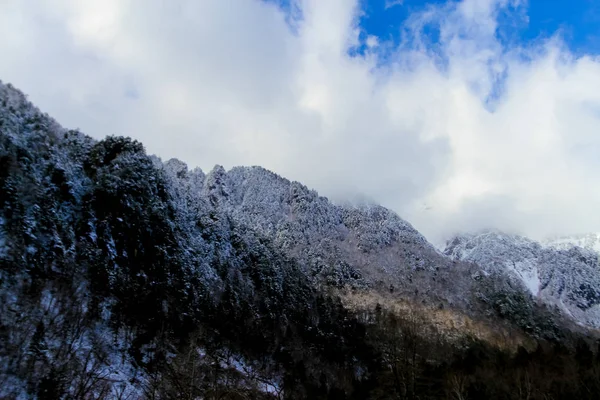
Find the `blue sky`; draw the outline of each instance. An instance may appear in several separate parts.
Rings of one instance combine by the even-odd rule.
[[[516,40],[522,44],[532,41],[547,38],[559,32],[570,50],[579,53],[600,54],[600,1],[588,0],[532,0],[508,10],[500,20],[500,30],[512,40]],[[420,0],[402,0],[394,3],[390,0],[362,0],[363,15],[360,21],[360,26],[365,33],[376,36],[384,40],[392,40],[396,42],[400,35],[400,27],[409,16],[416,12],[422,11],[430,4],[444,5],[447,1],[437,0],[424,1]]]

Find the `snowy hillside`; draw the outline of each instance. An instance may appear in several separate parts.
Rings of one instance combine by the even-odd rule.
[[[600,267],[597,253],[591,250],[595,243],[593,234],[586,239],[554,241],[552,245],[544,245],[526,238],[494,231],[488,231],[483,233],[458,236],[449,241],[444,253],[453,259],[474,262],[481,266],[488,273],[505,274],[524,287],[534,296],[550,306],[555,306],[579,323],[596,328],[600,327]],[[589,244],[588,248],[578,247],[570,243]]]
[[[481,292],[481,283],[473,278],[479,270],[477,265],[454,262],[435,249],[418,231],[392,211],[374,204],[348,205],[336,205],[298,182],[292,182],[260,167],[236,167],[228,171],[219,165],[205,175],[200,170],[188,171],[184,164],[177,160],[168,160],[163,167],[178,186],[190,188],[190,195],[196,202],[210,204],[227,215],[238,225],[254,232],[267,239],[287,256],[296,261],[317,287],[350,288],[388,293],[392,291],[396,297],[409,298],[431,305],[443,304],[471,314],[482,311],[477,293]],[[506,286],[502,281],[494,285]]]

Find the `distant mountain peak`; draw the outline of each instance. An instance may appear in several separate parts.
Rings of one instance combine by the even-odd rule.
[[[481,233],[458,235],[448,241],[444,254],[453,259],[478,263],[487,273],[505,274],[524,287],[534,296],[549,305],[558,307],[578,322],[587,326],[600,327],[600,258],[594,249],[598,238],[596,234],[556,239],[542,244],[522,236],[507,234],[496,231],[486,231]]]

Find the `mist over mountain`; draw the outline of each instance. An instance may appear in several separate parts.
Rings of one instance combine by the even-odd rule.
[[[593,237],[558,241],[543,245],[525,238],[494,232],[456,236],[441,252],[409,223],[390,210],[368,201],[332,202],[298,182],[291,181],[260,167],[189,169],[184,162],[147,155],[141,142],[115,135],[97,141],[76,130],[66,129],[27,101],[26,96],[12,86],[0,83],[0,340],[0,398],[78,399],[101,398],[304,399],[531,398],[595,398],[600,391],[598,339],[600,292],[599,258]]]

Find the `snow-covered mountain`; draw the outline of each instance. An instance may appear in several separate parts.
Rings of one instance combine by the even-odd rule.
[[[598,236],[594,235],[573,239],[562,239],[543,244],[515,235],[510,235],[495,231],[487,231],[477,234],[459,235],[449,241],[444,253],[453,259],[477,263],[488,273],[508,275],[515,282],[528,290],[531,294],[544,303],[559,309],[579,323],[591,327],[600,328],[600,267],[598,253],[593,250]],[[578,247],[582,243],[587,247]]]
[[[498,233],[457,237],[443,255],[412,226],[392,211],[373,203],[335,204],[305,186],[259,167],[215,168],[207,173],[175,159],[165,161],[146,154],[142,144],[129,138],[110,136],[100,141],[63,127],[33,106],[19,90],[0,82],[0,345],[0,398],[154,398],[243,398],[271,399],[334,398],[436,398],[433,393],[448,393],[453,382],[440,379],[461,363],[470,347],[508,352],[541,341],[562,342],[572,328],[550,308],[556,305],[586,326],[597,326],[598,295],[596,254],[582,248],[555,249],[521,238]],[[490,380],[472,375],[479,388]],[[551,307],[535,303],[535,295]]]
[[[337,205],[298,182],[293,182],[260,167],[236,167],[228,171],[219,165],[205,175],[198,170],[188,171],[186,165],[177,160],[170,160],[162,164],[157,159],[156,166],[164,168],[177,186],[192,188],[191,195],[199,203],[207,203],[222,211],[238,225],[259,234],[300,265],[316,286],[365,290],[372,290],[401,299],[407,299],[431,306],[449,306],[463,313],[480,317],[490,305],[480,302],[482,290],[514,291],[505,277],[497,276],[486,278],[488,282],[481,282],[478,277],[482,276],[480,267],[472,263],[458,262],[445,256],[432,245],[410,224],[389,209],[370,203]]]

